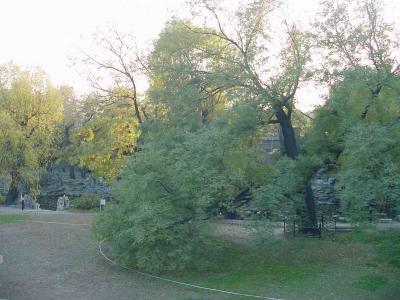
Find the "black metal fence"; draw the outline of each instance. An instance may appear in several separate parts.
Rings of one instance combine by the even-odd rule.
[[[312,226],[301,224],[300,219],[296,216],[289,217],[285,216],[282,218],[284,235],[291,236],[295,237],[299,235],[310,237],[322,238],[323,234],[330,236],[336,234],[337,230],[337,216],[332,216],[327,219],[323,214],[319,219],[317,226]]]

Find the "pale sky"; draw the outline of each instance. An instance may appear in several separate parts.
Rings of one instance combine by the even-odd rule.
[[[188,16],[187,9],[183,4],[185,0],[40,0],[0,0],[2,14],[0,18],[0,36],[1,40],[0,53],[0,63],[12,62],[23,67],[32,67],[39,66],[49,74],[52,82],[57,85],[65,84],[73,86],[77,92],[85,92],[89,89],[85,78],[78,74],[77,67],[73,67],[69,58],[78,55],[80,49],[86,49],[90,43],[90,38],[96,31],[105,31],[111,27],[123,33],[129,33],[135,35],[140,46],[147,45],[156,38],[166,22],[175,14],[182,16]],[[284,11],[291,20],[296,19],[308,23],[314,16],[318,8],[319,0],[289,0]],[[386,6],[385,16],[389,22],[396,22],[400,15],[400,4],[395,0],[385,0]],[[319,94],[306,89],[301,92],[302,97],[300,105],[302,109],[308,110],[319,101]],[[230,0],[234,3],[238,0]]]

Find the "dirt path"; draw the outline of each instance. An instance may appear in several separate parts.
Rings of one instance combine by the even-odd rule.
[[[3,257],[3,262],[0,266],[0,299],[19,300],[44,300],[48,299],[67,300],[85,300],[94,299],[114,300],[125,299],[162,300],[166,299],[177,300],[194,300],[235,299],[231,296],[226,296],[219,294],[213,294],[173,285],[133,274],[110,265],[98,253],[97,243],[91,238],[89,226],[77,226],[41,223],[27,221],[8,224],[0,224],[0,253]],[[90,223],[92,216],[83,214],[40,214],[30,213],[32,221],[80,223]]]

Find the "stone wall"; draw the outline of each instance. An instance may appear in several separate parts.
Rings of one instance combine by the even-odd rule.
[[[64,164],[53,167],[42,176],[40,183],[40,195],[38,198],[40,203],[51,209],[55,209],[58,197],[65,195],[72,199],[80,196],[83,194],[88,193],[95,194],[103,198],[109,199],[111,196],[111,190],[110,186],[103,182],[101,178],[95,178],[90,172],[77,168],[71,169],[72,167]]]
[[[317,171],[312,180],[312,189],[314,194],[315,200],[317,205],[329,205],[338,206],[340,202],[339,198],[336,195],[335,189],[336,179],[333,175],[331,171],[332,167],[328,165],[323,167]]]

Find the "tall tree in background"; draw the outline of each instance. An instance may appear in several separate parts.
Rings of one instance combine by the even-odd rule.
[[[191,31],[183,24],[177,20],[173,20],[166,25],[155,44],[149,59],[149,68],[151,69],[150,86],[147,92],[150,102],[155,109],[156,116],[160,120],[167,118],[174,121],[166,123],[175,126],[182,126],[193,132],[212,119],[218,112],[223,110],[227,100],[224,89],[204,79],[204,72],[215,72],[219,62],[207,52],[220,50],[222,46],[216,38],[196,34]]]
[[[60,124],[61,132],[59,136],[58,144],[59,150],[58,148],[57,158],[60,160],[68,160],[69,156],[69,148],[72,143],[71,137],[74,130],[80,126],[81,126],[83,117],[81,111],[80,113],[81,104],[72,87],[68,86],[61,86],[59,89],[62,96],[63,102],[63,114],[62,123]],[[74,165],[69,165],[70,178],[75,180],[75,169]]]
[[[315,145],[314,150],[324,148],[335,155],[329,158],[334,161],[338,159],[344,149],[346,135],[359,126],[366,126],[371,123],[378,123],[383,124],[393,122],[399,115],[393,114],[397,109],[394,100],[399,93],[398,80],[400,73],[400,58],[398,52],[399,41],[393,31],[392,25],[385,23],[381,14],[383,7],[380,1],[365,0],[354,4],[348,1],[324,1],[318,20],[315,24],[315,40],[324,62],[320,66],[320,80],[330,86],[330,94],[326,105],[318,111],[316,126],[320,127],[314,135]],[[326,145],[330,145],[330,150],[326,149]]]
[[[361,108],[360,115],[361,120],[367,118],[370,108],[379,102],[379,96],[383,89],[397,88],[392,83],[394,78],[400,75],[400,58],[398,52],[399,41],[393,31],[392,25],[384,22],[382,15],[383,7],[381,1],[364,0],[356,4],[346,1],[331,0],[323,2],[323,7],[318,20],[315,24],[316,32],[315,38],[323,56],[324,62],[321,67],[321,80],[333,84],[344,77],[349,71],[357,72],[359,81],[364,81],[365,88],[370,94],[369,99]]]
[[[93,171],[95,175],[103,177],[108,182],[114,179],[119,173],[121,169],[125,164],[127,157],[137,150],[137,141],[140,135],[140,131],[138,127],[138,122],[134,116],[134,106],[130,99],[124,98],[106,106],[98,106],[99,101],[97,93],[82,99],[79,108],[81,120],[78,125],[71,131],[69,136],[70,142],[66,150],[65,157],[70,164],[84,168]]]
[[[98,38],[96,40],[98,48],[101,52],[100,56],[84,52],[83,62],[94,67],[97,70],[89,75],[89,79],[93,86],[98,92],[98,99],[102,98],[103,101],[98,105],[109,105],[122,99],[128,99],[132,102],[134,109],[134,116],[139,124],[143,122],[147,117],[146,110],[142,102],[140,103],[138,92],[138,81],[146,72],[146,68],[138,51],[135,47],[131,37],[121,34],[114,30],[111,35]]]

